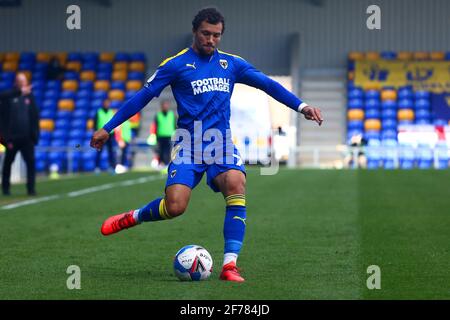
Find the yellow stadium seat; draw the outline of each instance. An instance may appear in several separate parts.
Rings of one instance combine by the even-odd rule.
[[[381,59],[380,58],[380,53],[378,52],[367,52],[366,55],[366,59],[372,61]]]
[[[128,68],[128,63],[126,62],[115,62],[113,65],[113,70],[116,71],[126,71]]]
[[[117,70],[119,71],[114,71],[112,74],[112,80],[115,81],[126,81],[128,76],[126,71],[122,70]]]
[[[69,61],[65,66],[66,70],[69,70],[79,72],[81,69],[81,62],[79,61]]]
[[[115,55],[114,53],[106,52],[101,52],[99,56],[99,60],[102,62],[113,62]]]
[[[139,61],[134,61],[129,64],[129,70],[131,71],[144,72],[145,70],[145,64],[143,62]]]
[[[360,52],[353,51],[355,52],[350,52],[348,55],[348,59],[350,60],[357,61],[364,60],[365,56],[364,53]]]
[[[428,52],[414,52],[413,55],[414,60],[421,60],[419,61],[425,60],[429,60],[430,57]]]
[[[6,71],[13,72],[17,71],[18,67],[18,62],[16,61],[5,61],[3,64],[3,71]]]
[[[348,110],[347,114],[348,118],[348,120],[363,120],[364,118],[364,111],[361,109],[350,109],[352,110]]]
[[[414,111],[411,109],[400,109],[397,114],[398,120],[414,120]]]
[[[60,52],[55,54],[54,53],[54,57],[56,57],[59,61],[61,65],[64,65],[66,63],[67,57],[68,56],[67,52]]]
[[[94,127],[94,121],[91,119],[90,118],[87,122],[86,128],[89,130],[92,130]]]
[[[381,93],[381,98],[383,101],[388,100],[397,100],[397,94],[396,90],[386,89],[388,90],[382,90]]]
[[[39,122],[40,129],[46,131],[53,131],[55,126],[54,121],[50,119],[41,119]]]
[[[46,62],[50,61],[51,55],[49,53],[43,52],[38,52],[36,56],[36,60],[39,62]]]
[[[65,90],[73,91],[77,91],[78,87],[78,82],[75,80],[64,80],[62,84],[62,89]]]
[[[94,90],[98,91],[99,90],[108,91],[110,87],[110,84],[108,80],[96,80],[94,84]]]
[[[365,130],[375,130],[377,131],[381,129],[381,121],[378,119],[367,119],[366,121],[365,119],[364,126]]]
[[[142,82],[138,80],[129,80],[131,81],[127,81],[126,85],[126,89],[129,90],[140,90],[142,87]]]
[[[74,101],[71,99],[60,99],[58,103],[58,109],[60,110],[73,111],[75,107]]]
[[[120,101],[124,99],[125,95],[125,94],[122,90],[116,89],[109,91],[109,92],[108,96],[110,100],[120,100]]]
[[[96,73],[94,71],[90,70],[85,70],[87,71],[82,71],[80,74],[80,80],[83,81],[94,81],[96,77]]]
[[[413,56],[412,52],[403,51],[399,51],[397,55],[397,59],[400,60],[405,61],[412,60]]]
[[[430,55],[430,59],[434,61],[440,61],[445,60],[445,52],[431,52]]]
[[[11,62],[13,61],[18,62],[20,57],[20,53],[16,52],[9,52],[5,53],[5,58],[4,56],[5,61],[11,61]]]

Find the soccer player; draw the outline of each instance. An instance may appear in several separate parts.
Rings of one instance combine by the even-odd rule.
[[[105,220],[101,228],[102,235],[109,235],[145,222],[172,219],[184,213],[188,204],[192,190],[200,181],[206,171],[207,183],[213,191],[223,193],[226,205],[223,233],[224,237],[224,260],[220,279],[238,282],[244,281],[236,265],[237,258],[243,244],[246,222],[245,184],[246,180],[245,169],[238,151],[231,142],[230,127],[230,100],[235,83],[243,83],[262,90],[290,108],[303,114],[306,119],[316,121],[320,126],[323,120],[320,109],[309,106],[279,84],[256,69],[241,57],[217,49],[225,29],[225,22],[222,14],[214,8],[206,8],[199,11],[192,22],[193,41],[192,46],[181,51],[177,54],[164,60],[142,88],[122,106],[112,119],[101,129],[95,132],[91,140],[91,146],[98,150],[104,145],[109,136],[109,132],[139,111],[153,98],[159,96],[164,87],[170,84],[177,104],[179,118],[177,122],[177,130],[191,135],[182,134],[182,142],[176,140],[171,163],[170,161],[164,196],[155,199],[141,208],[112,216]],[[214,143],[215,149],[213,162],[209,157],[204,157],[210,147],[202,136],[208,133],[215,132]]]

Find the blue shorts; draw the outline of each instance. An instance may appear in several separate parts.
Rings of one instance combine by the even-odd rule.
[[[221,192],[215,185],[213,181],[215,177],[222,173],[232,169],[241,171],[246,175],[245,167],[237,149],[234,146],[233,159],[233,163],[216,163],[208,164],[204,163],[198,164],[192,163],[175,163],[171,161],[168,167],[168,175],[165,187],[175,184],[182,184],[187,186],[193,190],[201,180],[205,171],[207,176],[207,185],[215,192]]]

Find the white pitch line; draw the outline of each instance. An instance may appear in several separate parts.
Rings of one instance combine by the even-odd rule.
[[[76,197],[95,192],[111,189],[115,187],[119,187],[130,186],[140,184],[165,178],[162,174],[158,176],[143,177],[135,179],[127,180],[115,183],[109,183],[93,187],[86,188],[64,194],[58,194],[39,198],[27,200],[3,206],[0,209],[4,210],[8,210],[13,209],[20,207],[49,201],[62,198],[63,197]]]

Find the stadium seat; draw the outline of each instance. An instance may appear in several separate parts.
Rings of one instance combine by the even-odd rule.
[[[433,125],[438,126],[443,126],[447,125],[447,121],[443,119],[434,119],[433,124]]]
[[[114,81],[112,82],[111,82],[110,86],[110,90],[120,90],[124,91],[125,89],[125,83],[121,81]]]
[[[413,59],[417,61],[422,61],[431,59],[430,58],[430,56],[428,52],[423,52],[417,51],[419,52],[413,52]]]
[[[82,71],[80,74],[80,80],[83,81],[94,81],[95,79],[95,71],[89,70],[85,70],[87,71]]]
[[[18,69],[18,62],[16,61],[5,61],[3,64],[3,71],[14,72],[16,72]]]
[[[428,145],[420,145],[417,149],[417,158],[418,168],[421,169],[429,169],[433,167],[433,162],[434,158],[433,151]]]
[[[445,60],[445,52],[439,51],[435,51],[437,52],[431,52],[430,55],[430,59],[434,61],[441,61]]]
[[[123,82],[127,80],[127,73],[126,71],[118,70],[120,71],[115,71],[112,73],[111,80],[114,81],[119,81]]]
[[[49,53],[43,52],[38,52],[36,55],[36,61],[43,63],[48,63],[50,61],[51,55]]]
[[[54,121],[51,119],[40,119],[39,124],[41,130],[52,131],[54,130]]]
[[[61,110],[57,112],[57,114],[56,118],[59,119],[65,119],[70,120],[72,116],[72,111]]]
[[[66,119],[59,119],[55,121],[55,132],[61,129],[65,129],[69,128],[70,124],[70,121]]]
[[[90,99],[91,95],[91,90],[81,89],[78,91],[77,91],[76,95],[76,99]]]
[[[353,51],[348,54],[348,59],[351,60],[356,61],[360,60],[364,60],[365,58],[365,54],[362,52]]]
[[[127,92],[126,90],[125,99],[125,100],[129,100],[132,97],[137,93],[137,90],[128,90]]]
[[[82,62],[83,60],[83,54],[82,54],[79,52],[69,52],[67,56],[67,61],[70,62],[75,61]]]
[[[135,72],[129,72],[128,75],[128,80],[136,80],[143,81],[145,77],[145,76],[144,72],[139,72],[133,71]]]
[[[59,98],[62,99],[68,99],[72,100],[75,99],[76,95],[75,91],[62,91]]]
[[[99,60],[102,62],[110,62],[114,61],[115,54],[111,52],[101,52],[99,56]]]
[[[365,106],[366,109],[379,109],[381,104],[380,105],[380,101],[378,99],[374,99],[373,98],[369,99],[366,99]]]
[[[437,159],[436,164],[436,168],[439,169],[445,169],[449,168],[449,149],[445,141],[441,143],[438,143],[435,147],[435,151]]]
[[[126,84],[126,90],[132,90],[137,91],[141,89],[143,85],[141,81],[139,80],[129,80]]]
[[[413,147],[406,145],[399,147],[399,168],[402,169],[413,169],[415,165],[415,150]]]
[[[397,92],[395,90],[389,89],[385,89],[381,91],[381,98],[383,101],[388,100],[396,101],[397,99]]]
[[[347,114],[348,120],[352,121],[353,120],[363,120],[364,118],[364,111],[361,109],[351,109],[347,111]]]
[[[348,104],[348,109],[363,109],[364,107],[364,103],[362,99],[356,98],[351,98],[353,99],[349,99]]]
[[[124,61],[118,61],[113,64],[113,71],[118,71],[127,72],[128,70],[128,62]]]
[[[430,99],[430,92],[426,91],[416,91],[414,95],[415,95],[415,99],[417,100],[422,99],[426,99],[426,100]]]
[[[55,99],[45,99],[42,104],[41,107],[42,110],[56,110],[57,108],[57,100]]]
[[[81,62],[79,61],[70,61],[66,63],[65,68],[67,70],[75,71],[76,72],[80,72],[81,68]]]
[[[115,60],[117,62],[128,62],[129,60],[129,54],[125,52],[117,52],[115,55],[114,61]]]
[[[85,122],[89,115],[89,111],[86,109],[78,109],[74,111],[72,116],[74,120],[77,119],[81,119]]]
[[[85,120],[82,118],[77,118],[73,117],[75,118],[71,121],[70,126],[71,130],[85,130],[86,128],[86,120]]]
[[[94,82],[94,90],[97,91],[101,90],[102,91],[108,91],[110,87],[110,85],[109,81],[105,80],[98,80]]]
[[[69,80],[79,80],[79,73],[74,71],[66,71],[64,74],[64,79]]]
[[[125,95],[124,91],[118,89],[114,89],[109,91],[108,98],[111,100],[118,100],[120,101],[124,100]]]
[[[418,109],[430,109],[431,105],[429,99],[424,99],[420,98],[415,101],[415,108]]]
[[[139,61],[133,61],[129,63],[129,71],[145,72],[145,64],[143,62]]]
[[[381,125],[382,129],[385,130],[396,130],[397,128],[397,122],[395,118],[386,118],[382,120]]]
[[[87,90],[92,91],[93,89],[93,82],[91,81],[80,81],[79,86],[79,90]]]
[[[113,109],[117,110],[118,109],[122,106],[123,102],[124,101],[118,100],[111,100],[110,104],[110,108]]]
[[[77,91],[78,89],[78,81],[74,80],[65,80],[62,84],[62,89],[68,91]]]
[[[367,168],[370,169],[378,169],[380,166],[380,162],[382,157],[381,150],[379,147],[366,146],[365,151],[367,159]]]
[[[49,89],[53,89],[60,90],[61,88],[61,81],[57,80],[51,80],[47,81],[46,89],[49,90]]]
[[[361,131],[363,130],[364,125],[363,121],[359,120],[351,120],[353,121],[348,121],[347,125],[348,131],[356,130]]]
[[[368,141],[372,139],[375,140],[380,140],[380,131],[378,130],[366,130],[364,133],[364,138]]]
[[[382,110],[389,109],[397,109],[397,102],[393,100],[386,100],[381,102],[381,106]]]
[[[364,121],[364,127],[366,131],[377,131],[381,129],[381,123],[379,119],[368,119]]]
[[[378,109],[370,108],[372,109],[367,109],[365,112],[365,119],[379,119],[380,117],[380,113]]]
[[[97,90],[99,91],[94,91],[91,96],[92,101],[93,100],[97,99],[101,99],[103,100],[107,98],[107,90]]]
[[[80,98],[75,101],[75,110],[86,110],[90,108],[90,103],[88,99],[84,98]]]
[[[393,51],[382,51],[380,55],[382,59],[389,60],[395,60],[397,57],[397,53]]]
[[[409,99],[402,99],[398,101],[398,109],[412,109],[414,104],[413,105],[413,100]]]
[[[401,51],[397,53],[397,59],[400,60],[404,61],[408,61],[413,59],[413,55],[412,52]]]
[[[399,110],[397,114],[399,122],[400,121],[405,121],[403,120],[412,121],[414,120],[414,111],[411,109],[401,109],[403,110]]]
[[[100,62],[97,66],[97,72],[106,72],[111,73],[113,71],[113,67],[112,63],[108,62]]]
[[[390,119],[396,120],[397,118],[397,110],[388,108],[390,109],[382,109],[381,113],[381,117],[383,120]]]

